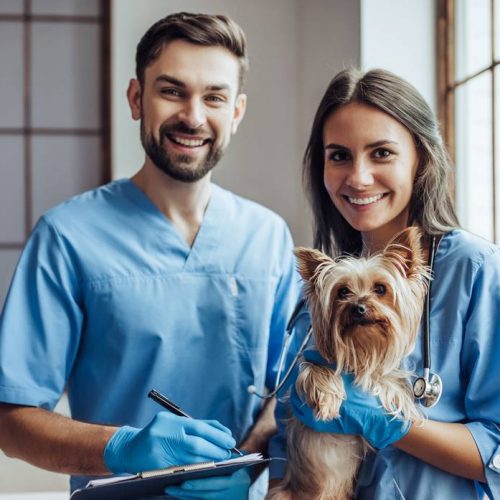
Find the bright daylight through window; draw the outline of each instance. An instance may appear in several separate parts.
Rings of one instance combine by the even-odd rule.
[[[456,165],[456,175],[455,194],[460,223],[467,229],[497,243],[500,239],[500,129],[496,124],[500,115],[500,76],[499,72],[500,40],[500,0],[444,0],[440,2],[441,56],[441,95],[442,102],[441,115],[448,144]]]

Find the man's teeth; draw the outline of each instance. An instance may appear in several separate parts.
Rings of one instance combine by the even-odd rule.
[[[174,142],[175,142],[181,145],[189,147],[198,147],[203,145],[205,141],[204,139],[188,139],[177,137],[173,137]]]
[[[353,204],[360,205],[367,205],[375,202],[379,200],[383,197],[383,193],[378,195],[366,198],[358,198],[348,197],[349,202]]]

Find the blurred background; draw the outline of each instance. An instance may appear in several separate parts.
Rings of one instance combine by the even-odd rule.
[[[311,244],[310,215],[301,185],[301,160],[314,112],[329,81],[340,69],[354,64],[364,70],[380,67],[394,71],[417,87],[439,116],[445,138],[456,166],[456,180],[452,186],[462,226],[498,244],[500,237],[500,129],[496,127],[500,92],[499,61],[500,44],[500,0],[227,0],[0,0],[0,307],[3,302],[16,261],[34,224],[44,211],[71,196],[117,178],[132,175],[143,163],[138,123],[131,120],[125,94],[129,79],[134,77],[135,48],[144,31],[159,18],[177,11],[220,13],[233,17],[243,28],[247,36],[250,59],[247,114],[228,151],[214,175],[215,182],[243,196],[254,199],[281,214],[289,224],[297,245]],[[4,456],[0,451],[0,493],[15,499],[13,491],[68,491],[67,476],[45,472]],[[68,414],[64,397],[56,411]]]

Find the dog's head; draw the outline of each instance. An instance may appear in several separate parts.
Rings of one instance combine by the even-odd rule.
[[[336,364],[338,371],[354,372],[357,376],[388,373],[399,366],[402,358],[412,350],[416,337],[429,277],[429,270],[424,264],[420,229],[411,226],[398,234],[383,251],[366,258],[345,257],[332,259],[318,250],[303,248],[296,249],[299,271],[305,283],[305,294],[311,310],[313,329],[318,350],[325,359]]]

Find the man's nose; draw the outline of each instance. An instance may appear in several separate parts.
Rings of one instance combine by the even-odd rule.
[[[196,129],[206,123],[206,117],[205,110],[203,104],[200,100],[196,98],[192,98],[184,102],[181,110],[178,115],[180,120],[186,124],[190,128]]]
[[[348,178],[346,182],[348,186],[358,190],[364,189],[368,186],[372,185],[374,181],[373,178],[371,165],[369,163],[366,158],[355,158],[352,163],[352,166]]]

